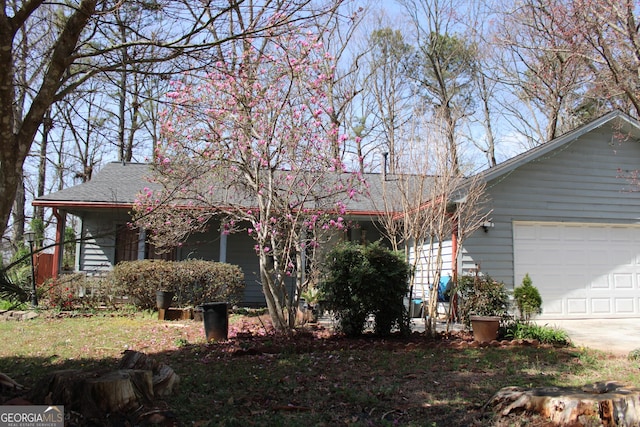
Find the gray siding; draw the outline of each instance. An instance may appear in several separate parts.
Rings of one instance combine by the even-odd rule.
[[[514,284],[513,237],[513,221],[546,221],[617,224],[640,224],[640,193],[631,191],[632,187],[625,179],[620,177],[621,171],[637,171],[640,154],[640,142],[631,138],[622,142],[616,139],[610,125],[606,125],[576,139],[547,154],[489,182],[487,188],[494,227],[485,232],[480,228],[464,243],[461,266],[462,274],[479,264],[482,271],[510,286]]]
[[[79,271],[89,274],[98,274],[108,271],[112,268],[115,258],[115,242],[116,226],[126,224],[129,218],[126,212],[122,212],[102,210],[102,211],[87,212],[79,214],[81,231],[80,234],[83,243],[79,245],[79,249],[77,252],[77,263]]]
[[[246,285],[243,301],[246,304],[252,306],[265,306],[266,304],[260,280],[259,265],[259,260],[254,248],[255,242],[245,231],[241,231],[228,236],[227,255],[227,263],[234,264],[240,266],[244,272]]]
[[[258,259],[253,248],[254,242],[244,230],[227,236],[227,248],[226,263],[238,265],[244,273],[246,286],[242,303],[251,306],[262,306],[266,305],[259,278],[259,268]],[[221,238],[219,230],[219,221],[214,220],[208,231],[204,233],[198,233],[191,235],[181,247],[178,253],[178,259],[200,259],[216,261],[220,261],[220,242]]]
[[[245,230],[227,235],[227,245],[226,262],[240,267],[244,273],[246,285],[242,304],[252,306],[262,306],[266,304],[259,278],[259,263],[258,258],[253,248],[255,243]],[[185,244],[180,248],[179,259],[185,259],[190,258],[220,261],[220,222],[215,219],[207,233],[200,233],[191,235]]]
[[[127,210],[116,210],[99,209],[91,211],[74,213],[81,219],[81,232],[84,240],[77,252],[77,262],[78,270],[90,274],[98,274],[111,270],[114,264],[116,248],[116,227],[127,223],[130,219]],[[226,262],[232,264],[240,266],[245,276],[246,286],[242,303],[249,306],[262,306],[266,305],[259,274],[259,261],[254,249],[255,241],[244,231],[239,231],[227,236],[227,245]],[[215,261],[220,261],[220,243],[219,222],[215,220],[206,232],[193,234],[177,249],[177,260],[192,259],[199,259]],[[327,247],[343,238],[353,239],[359,242],[364,241],[372,242],[381,238],[381,234],[373,223],[369,221],[360,221],[360,226],[352,230],[348,236],[338,233],[331,240]],[[295,283],[295,278],[287,279],[290,290],[294,291]]]

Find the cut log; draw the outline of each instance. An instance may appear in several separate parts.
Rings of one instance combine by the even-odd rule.
[[[150,370],[152,373],[153,392],[155,396],[166,396],[175,392],[179,384],[180,378],[168,365],[158,362],[148,356],[144,353],[130,350],[126,350],[124,353],[119,365],[119,369],[139,369]]]
[[[88,419],[99,419],[110,413],[125,413],[137,409],[145,404],[150,403],[153,397],[152,380],[151,370],[118,370],[103,375],[93,372],[85,372],[78,370],[66,370],[62,371],[55,371],[38,382],[28,399],[37,404],[54,404],[63,405],[70,410],[79,412]]]
[[[78,414],[84,420],[103,420],[108,413],[111,418],[120,416],[126,418],[132,416],[134,412],[152,406],[154,397],[169,394],[176,389],[179,378],[169,366],[156,362],[143,353],[126,351],[117,371],[105,372],[87,372],[79,370],[66,370],[53,372],[40,380],[25,398],[35,404],[64,405],[65,409]]]
[[[29,400],[37,404],[55,404],[69,406],[70,409],[78,409],[83,399],[84,388],[84,384],[88,379],[97,377],[99,374],[92,372],[84,372],[80,370],[61,370],[52,372],[41,379],[38,382],[32,389],[28,397]]]
[[[114,371],[99,377],[87,380],[85,385],[87,393],[86,397],[96,404],[102,413],[111,413],[118,412],[125,413],[137,409],[144,404],[150,403],[153,399],[152,375],[150,370],[134,370],[130,369]]]
[[[592,425],[595,420],[599,421],[601,425],[608,427],[619,426],[633,426],[640,425],[640,389],[613,381],[590,384],[580,388],[569,388],[547,387],[527,389],[516,387],[506,387],[497,392],[486,405],[494,410],[499,417],[504,417],[514,413],[522,412],[538,414],[556,425]]]

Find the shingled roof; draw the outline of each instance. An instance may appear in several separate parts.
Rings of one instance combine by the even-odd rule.
[[[150,169],[148,164],[135,163],[112,162],[105,165],[90,181],[61,190],[38,198],[34,201],[34,205],[49,206],[66,206],[99,204],[120,205],[130,206],[135,201],[137,194],[146,187],[154,187],[149,181]]]
[[[132,206],[140,192],[146,187],[152,189],[160,188],[150,181],[151,171],[150,163],[134,163],[112,162],[105,165],[90,181],[55,192],[38,198],[33,202],[33,206],[44,206],[64,208],[68,210],[106,207],[113,208],[127,208]],[[364,179],[368,187],[369,196],[361,195],[349,200],[347,207],[350,214],[357,215],[378,215],[382,208],[382,174],[365,174]]]

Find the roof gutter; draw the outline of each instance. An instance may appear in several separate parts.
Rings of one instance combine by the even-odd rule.
[[[105,209],[112,208],[110,209],[121,208],[119,209],[128,208],[133,208],[135,204],[128,202],[119,203],[109,202],[81,202],[59,201],[37,200],[32,201],[32,206],[37,206],[50,207],[55,209],[59,208],[63,209],[70,208],[94,208]],[[347,210],[346,215],[357,216],[378,216],[388,214],[384,211],[366,210]],[[326,212],[337,213],[337,211],[330,210]]]
[[[38,206],[56,208],[131,208],[135,204],[128,202],[124,202],[120,203],[114,202],[83,202],[61,201],[37,200],[32,201],[32,206]]]

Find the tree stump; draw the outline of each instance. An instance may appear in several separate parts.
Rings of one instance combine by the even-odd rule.
[[[39,404],[58,404],[80,413],[88,419],[98,419],[109,413],[126,413],[151,402],[153,398],[152,377],[151,371],[145,370],[124,369],[103,374],[73,370],[55,371],[40,380],[29,395],[29,400]]]
[[[166,395],[173,392],[179,382],[179,378],[169,366],[155,361],[143,353],[132,351],[125,351],[118,370],[106,372],[71,370],[54,371],[40,380],[27,396],[27,400],[37,404],[58,404],[78,413],[86,420],[101,420],[108,414],[121,414],[127,416],[140,409],[152,405],[154,397]]]
[[[119,365],[119,369],[140,369],[152,371],[153,394],[156,396],[166,396],[172,394],[179,384],[180,379],[173,369],[165,364],[157,362],[143,353],[126,349],[124,353]]]
[[[505,417],[512,413],[523,412],[539,414],[557,425],[590,426],[597,421],[599,425],[609,427],[618,426],[623,427],[640,425],[640,389],[619,383],[611,381],[590,384],[580,388],[569,388],[547,387],[528,389],[517,387],[506,387],[497,392],[487,404],[500,416]]]
[[[113,371],[97,378],[89,379],[86,383],[87,393],[92,401],[96,403],[100,411],[105,413],[120,412],[125,413],[137,409],[144,403],[150,403],[153,399],[153,395],[152,376],[151,371],[145,370],[126,369],[124,370]]]

